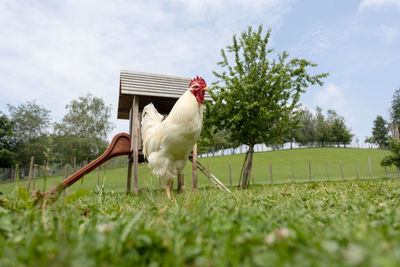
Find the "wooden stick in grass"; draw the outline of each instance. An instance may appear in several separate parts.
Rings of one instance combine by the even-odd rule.
[[[29,192],[30,188],[31,181],[33,174],[34,157],[34,156],[31,157],[29,172],[28,177],[27,191]]]

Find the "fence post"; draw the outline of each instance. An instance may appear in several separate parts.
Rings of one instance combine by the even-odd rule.
[[[209,161],[207,161],[207,171],[210,173]],[[210,185],[210,179],[207,175],[208,179],[208,183],[210,188],[211,183]]]
[[[324,162],[326,174],[326,179],[329,179],[328,170],[327,166],[327,162],[326,161]]]
[[[99,187],[100,176],[99,178],[100,174],[100,170],[98,166],[97,168],[97,184]]]
[[[68,178],[68,166],[70,165],[66,164],[65,167],[65,179]]]
[[[291,170],[292,178],[292,182],[294,182],[294,174],[293,161],[291,161]]]
[[[47,182],[47,164],[46,160],[44,160],[43,173],[43,181],[44,183],[43,188],[43,192],[47,191],[46,190]]]
[[[271,184],[273,184],[273,180],[272,169],[272,162],[270,162],[270,180]]]
[[[43,177],[45,177],[45,175],[47,179],[47,170],[46,171],[47,167],[47,163],[46,160],[44,160],[43,165],[44,169],[43,173]]]
[[[340,167],[341,177],[343,181],[344,179],[344,175],[343,170],[342,161],[340,161]]]
[[[14,171],[15,173],[14,165],[12,165],[11,175],[12,177],[13,182],[16,182],[16,179],[15,175]]]
[[[356,174],[356,178],[359,178],[359,173],[357,161],[356,159],[355,164]]]
[[[29,193],[30,187],[30,185],[33,173],[33,172],[34,156],[31,156],[30,166],[29,170],[28,179],[27,190]]]
[[[369,173],[371,179],[372,177],[372,168],[371,159],[372,158],[368,157],[369,167]]]
[[[309,181],[311,181],[311,160],[309,159],[308,161],[309,165],[308,163],[309,167]]]
[[[229,183],[231,187],[232,185],[232,180],[231,165],[231,161],[229,161]]]
[[[35,180],[37,175],[37,171],[36,164],[33,164],[33,169],[32,184],[32,190],[36,189],[35,188]]]

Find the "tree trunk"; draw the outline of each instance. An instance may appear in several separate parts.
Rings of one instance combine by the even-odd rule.
[[[249,181],[251,173],[252,163],[252,159],[254,150],[254,146],[252,143],[250,146],[249,144],[249,149],[246,154],[245,160],[242,167],[241,176],[242,186],[241,184],[242,189],[244,189],[248,188]]]

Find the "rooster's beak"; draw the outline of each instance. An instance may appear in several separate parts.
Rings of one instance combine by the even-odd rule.
[[[209,88],[205,87],[201,90],[206,91],[208,91],[208,89]]]

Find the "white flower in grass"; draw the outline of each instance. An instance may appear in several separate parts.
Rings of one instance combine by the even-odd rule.
[[[114,223],[110,222],[108,223],[100,224],[96,226],[96,230],[101,233],[106,233],[110,232],[113,228],[114,227]]]
[[[383,202],[379,204],[379,207],[382,208],[386,208],[387,207],[387,203],[385,202]]]
[[[290,234],[290,230],[288,228],[284,227],[275,231],[276,237],[279,239],[286,239]]]

